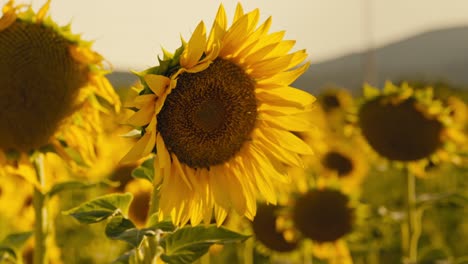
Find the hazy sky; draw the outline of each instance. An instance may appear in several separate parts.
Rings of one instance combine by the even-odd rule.
[[[460,25],[468,25],[468,0],[301,0],[240,0],[246,12],[259,7],[262,21],[269,16],[273,17],[272,31],[287,30],[286,38],[297,40],[296,49],[307,49],[312,62],[316,62],[365,48],[370,38],[375,45],[380,45],[428,30]],[[191,0],[53,0],[50,13],[61,25],[71,21],[73,33],[83,33],[85,38],[95,40],[94,48],[108,59],[117,69],[128,70],[142,70],[156,64],[156,58],[161,52],[161,46],[174,51],[180,44],[180,35],[187,39],[200,20],[204,20],[206,25],[210,27],[220,2],[223,3],[231,20],[238,1]],[[16,0],[17,3],[32,3],[36,10],[46,0]],[[369,11],[364,13],[366,2]],[[2,6],[8,0],[0,0]],[[366,15],[371,24],[366,24]]]

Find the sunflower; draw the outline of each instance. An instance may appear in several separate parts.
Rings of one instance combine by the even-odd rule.
[[[29,157],[34,151],[55,152],[74,166],[91,164],[96,155],[92,142],[101,131],[100,124],[100,113],[107,111],[103,103],[112,104],[115,110],[119,109],[119,100],[105,76],[102,57],[91,49],[91,43],[82,40],[79,36],[72,33],[69,26],[62,27],[56,24],[47,14],[50,2],[46,2],[36,14],[29,5],[15,5],[14,0],[9,0],[3,8],[3,15],[0,19],[0,105],[2,112],[0,119],[0,171],[7,172],[15,171],[34,182],[36,178],[21,167],[32,167]]]
[[[353,263],[345,241],[345,237],[350,235],[357,224],[361,212],[355,197],[348,195],[337,189],[329,187],[319,189],[315,188],[310,189],[307,193],[296,196],[292,202],[290,216],[294,230],[299,233],[296,237],[313,241],[312,249],[313,253],[316,257],[329,260],[330,263]]]
[[[352,96],[349,91],[343,88],[330,87],[327,88],[317,96],[317,100],[322,107],[326,113],[330,113],[338,111],[346,111],[354,106],[354,100]]]
[[[428,164],[428,161],[435,162],[448,161],[459,164],[459,159],[456,154],[456,145],[465,141],[464,136],[456,127],[452,126],[453,122],[450,116],[450,110],[441,101],[433,99],[432,88],[414,90],[406,84],[398,87],[388,82],[382,92],[370,86],[364,88],[365,99],[358,111],[358,123],[362,134],[372,149],[381,156],[388,160],[416,167],[420,164]]]
[[[342,190],[346,192],[352,192],[358,189],[360,184],[366,176],[368,169],[368,164],[363,152],[360,149],[359,144],[355,143],[351,143],[340,138],[330,137],[325,141],[330,142],[325,150],[317,153],[315,162],[311,166],[313,170],[315,170],[319,178],[319,182],[323,181],[327,182],[328,181],[332,182],[336,180],[340,183]]]
[[[308,63],[299,65],[308,57],[304,50],[289,53],[295,42],[291,40],[283,40],[284,32],[268,33],[271,23],[271,17],[258,27],[259,9],[244,14],[242,6],[238,4],[232,25],[228,29],[226,15],[222,4],[207,38],[204,22],[200,22],[187,43],[183,42],[181,47],[173,54],[166,51],[158,66],[148,69],[140,74],[144,89],[130,106],[138,110],[129,120],[130,125],[141,128],[142,136],[122,162],[137,160],[155,151],[155,185],[160,184],[160,218],[170,216],[174,223],[183,225],[190,220],[193,225],[210,221],[213,211],[219,225],[232,207],[237,213],[252,219],[256,211],[256,198],[260,196],[270,203],[276,203],[277,198],[273,188],[273,182],[288,182],[286,175],[278,171],[276,164],[287,164],[293,166],[303,166],[299,154],[312,154],[311,148],[290,131],[306,131],[312,128],[305,115],[315,98],[308,93],[288,86],[308,68]]]
[[[277,205],[270,205],[263,203],[258,206],[257,214],[254,219],[251,223],[252,230],[256,240],[260,242],[263,246],[267,248],[266,252],[270,251],[282,253],[291,252],[295,250],[299,247],[298,241],[287,241],[283,233],[277,226],[278,213],[281,209],[281,207]]]

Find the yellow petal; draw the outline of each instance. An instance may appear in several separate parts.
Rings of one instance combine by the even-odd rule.
[[[227,216],[227,210],[219,206],[215,205],[214,209],[214,213],[216,221],[216,223],[218,227],[222,225]]]
[[[300,157],[295,153],[293,153],[288,150],[287,150],[273,142],[268,138],[264,135],[262,134],[258,131],[259,132],[256,132],[257,137],[257,141],[254,145],[261,147],[266,150],[267,149],[272,153],[270,154],[278,160],[286,164],[293,165],[291,166],[303,167],[303,163]]]
[[[233,23],[231,24],[233,24],[238,20],[244,15],[243,7],[242,7],[241,3],[238,2],[238,4],[236,6],[235,14],[233,19]]]
[[[36,16],[37,20],[37,23],[41,23],[48,11],[50,6],[50,0],[49,0],[41,7]]]
[[[204,70],[208,68],[212,62],[213,61],[204,61],[189,69],[185,70],[185,72],[192,73],[196,73]]]
[[[155,94],[143,94],[145,95],[140,95],[136,97],[133,101],[130,101],[125,103],[125,107],[134,107],[140,109],[152,102],[153,103],[153,105],[157,98]]]
[[[244,215],[247,207],[245,193],[240,180],[238,178],[234,172],[233,174],[232,167],[225,172],[224,179],[225,180],[228,187],[225,191],[229,193],[231,203],[232,203],[233,207],[238,214],[240,215]]]
[[[281,106],[271,105],[267,103],[261,103],[258,107],[257,111],[260,113],[272,115],[276,116],[280,116],[291,115],[301,113],[305,111],[301,108],[288,106]]]
[[[227,18],[225,10],[223,5],[221,3],[218,10],[218,11],[208,38],[207,50],[210,51],[213,49],[213,45],[214,45],[218,42],[220,42],[226,31],[227,25]]]
[[[171,155],[173,162],[174,165],[178,173],[177,176],[181,176],[180,177],[190,190],[192,190],[192,185],[189,180],[186,176],[181,164],[178,159],[176,155],[172,154]]]
[[[253,220],[256,213],[257,193],[258,189],[257,188],[255,179],[249,178],[251,179],[246,179],[248,173],[245,168],[244,163],[240,158],[241,161],[236,164],[232,165],[232,170],[235,176],[239,179],[244,191],[244,195],[246,200],[246,210],[244,214],[248,219]],[[252,177],[251,171],[249,176]],[[244,161],[247,162],[251,161]]]
[[[0,32],[7,28],[16,21],[17,16],[15,12],[14,11],[12,12],[8,12],[4,13],[4,14],[0,19]]]
[[[148,74],[144,76],[144,79],[148,86],[153,92],[155,94],[159,97],[163,95],[165,93],[169,86],[171,81],[168,77],[161,75]]]
[[[252,145],[250,145],[250,151],[251,155],[257,163],[258,166],[256,167],[262,175],[268,175],[268,178],[273,180],[278,181],[284,184],[286,184],[290,182],[288,175],[278,172],[276,168],[273,166],[269,156],[268,158],[265,154],[271,152],[263,146],[259,145],[258,141],[254,141]]]
[[[303,116],[299,115],[279,116],[275,116],[263,115],[262,118],[265,122],[267,122],[270,126],[289,131],[294,131],[301,132],[310,131],[314,129],[314,125],[306,118]]]
[[[288,131],[272,128],[264,129],[263,132],[266,137],[270,138],[273,142],[278,144],[284,148],[297,153],[305,155],[312,155],[313,152],[309,145],[295,135]]]
[[[289,69],[299,64],[307,58],[307,54],[304,49],[296,52],[280,57],[268,59],[252,64],[250,67],[252,70],[250,74],[253,77],[257,79],[264,78],[268,78],[278,73]]]
[[[228,209],[230,206],[230,199],[229,194],[227,191],[228,188],[231,188],[226,184],[228,183],[224,180],[224,176],[223,165],[218,165],[210,169],[209,176],[209,181],[212,193],[214,197],[215,203],[219,205],[224,208]]]
[[[169,153],[166,147],[163,139],[160,133],[157,134],[157,139],[156,144],[157,152],[158,156],[159,164],[158,166],[161,168],[170,168],[171,166],[171,161]]]
[[[277,88],[290,85],[292,83],[308,69],[310,65],[310,63],[305,63],[299,67],[292,70],[288,71],[281,72],[268,78],[260,80],[257,83],[257,87],[268,89],[269,88]]]
[[[221,56],[226,57],[237,52],[244,44],[246,39],[248,38],[252,31],[255,27],[258,21],[259,17],[259,12],[257,8],[255,10],[246,15],[242,17],[237,21],[231,27],[225,34],[222,43],[222,47],[220,53]]]
[[[180,65],[184,68],[189,69],[196,65],[205,51],[207,43],[206,36],[206,30],[203,21],[201,21],[193,33],[187,45],[180,58]]]
[[[270,179],[272,175],[264,174],[263,171],[260,171],[260,164],[266,160],[262,159],[261,161],[256,158],[257,155],[252,155],[250,152],[254,150],[249,150],[249,154],[245,153],[245,160],[246,160],[243,164],[245,167],[244,171],[245,171],[246,176],[250,178],[255,184],[260,193],[263,197],[268,203],[276,203],[277,201],[276,195]]]
[[[154,167],[153,185],[153,186],[157,186],[162,183],[163,177],[163,171],[160,167],[160,164],[158,155],[157,154],[154,156],[153,169]]]
[[[284,41],[277,43],[270,44],[249,55],[245,58],[245,61],[252,64],[258,61],[269,59],[276,57],[285,56],[291,49],[294,46],[295,42],[294,40],[290,40],[288,41]]]
[[[155,119],[154,103],[150,101],[149,103],[139,110],[132,115],[127,121],[128,124],[139,127],[149,124],[154,117]]]
[[[263,43],[264,38],[266,37],[272,23],[272,20],[270,16],[265,22],[261,25],[251,34],[244,41],[244,42],[241,47],[239,47],[238,57],[244,58],[248,56],[254,51],[258,50],[259,49],[265,45],[267,45],[279,42],[279,40],[272,43]]]
[[[246,57],[269,45],[281,42],[284,37],[285,33],[285,31],[278,31],[280,32],[275,32],[268,35],[261,36],[243,49],[239,54],[239,57]],[[269,28],[271,23],[271,21],[270,20],[270,24],[264,24],[264,26]],[[267,22],[269,21],[268,19]]]
[[[83,63],[84,64],[96,64],[100,63],[103,59],[102,56],[97,53],[93,51],[87,47],[75,45],[71,45],[69,48],[69,51],[72,57],[79,62]]]
[[[281,87],[283,88],[267,89],[260,89],[258,88],[255,90],[257,99],[262,102],[262,101],[272,105],[286,106],[308,107],[315,101],[315,97],[309,93],[302,90],[291,87]]]
[[[153,140],[151,139],[152,135],[151,133],[147,133],[141,138],[140,138],[130,151],[124,156],[120,162],[123,163],[133,162],[138,160],[144,157],[149,154],[148,149],[150,149],[154,148],[154,142],[152,147],[151,145],[150,145]]]

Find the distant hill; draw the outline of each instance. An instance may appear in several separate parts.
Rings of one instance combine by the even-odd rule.
[[[420,34],[379,48],[375,50],[376,72],[379,80],[374,85],[381,87],[386,80],[394,81],[415,79],[433,81],[443,80],[452,84],[462,86],[468,86],[468,26],[436,30]],[[308,91],[315,92],[320,91],[324,86],[333,84],[351,89],[355,94],[360,92],[363,80],[363,53],[354,53],[342,57],[311,65],[307,73],[303,75],[296,81],[295,85]]]
[[[443,80],[456,85],[468,87],[468,26],[436,30],[416,35],[406,39],[380,47],[375,50],[376,72],[379,80],[374,85],[381,86],[386,80],[421,79],[432,81]],[[363,78],[363,72],[362,67],[364,58],[363,53],[355,53],[319,63],[312,64],[308,71],[297,80],[294,86],[315,93],[320,91],[325,85],[335,85],[345,87],[352,90],[355,94],[359,93]],[[127,87],[134,83],[137,79],[133,74],[124,72],[115,72],[107,76],[116,88]]]

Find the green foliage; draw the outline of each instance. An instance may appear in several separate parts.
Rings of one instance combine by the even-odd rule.
[[[123,194],[113,194],[105,195],[80,205],[62,213],[69,215],[73,217],[81,223],[87,224],[96,223],[104,220],[112,216],[119,214],[127,215],[128,213],[129,206],[133,198],[132,193],[127,193]]]
[[[94,182],[72,181],[61,182],[54,185],[46,195],[50,197],[51,197],[64,191],[68,191],[76,189],[84,189],[98,187],[117,187],[118,183],[110,181],[111,180],[101,180],[103,181]]]
[[[154,174],[154,168],[153,164],[154,162],[154,158],[150,158],[144,162],[138,167],[133,170],[132,173],[132,177],[137,178],[145,179],[151,182],[153,182]]]
[[[161,256],[162,260],[172,264],[178,264],[191,263],[206,253],[211,245],[218,243],[221,244],[243,241],[249,237],[229,230],[222,227],[217,227],[213,225],[205,226],[185,227],[163,237],[161,244],[165,251]]]
[[[0,242],[0,263],[16,263],[17,257],[18,252],[19,252],[26,242],[31,236],[33,232],[23,232],[19,233],[14,233],[9,235]]]

